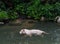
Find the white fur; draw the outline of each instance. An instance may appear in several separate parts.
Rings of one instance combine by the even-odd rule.
[[[42,33],[49,34],[41,30],[35,29],[27,30],[29,29],[22,29],[20,32],[20,34],[24,34],[28,36],[37,35],[41,35],[44,34]]]

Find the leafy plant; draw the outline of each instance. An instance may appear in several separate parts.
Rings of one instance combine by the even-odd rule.
[[[10,20],[14,20],[14,19],[18,18],[18,17],[17,13],[13,10],[9,10],[8,15]]]
[[[25,14],[25,4],[19,3],[21,4],[16,5],[15,10],[15,11],[19,11],[19,12],[22,14],[20,15]]]
[[[8,18],[11,19],[15,19],[19,17],[17,16],[21,16],[25,17],[22,15],[33,17],[35,19],[40,19],[42,15],[43,16],[46,17],[48,19],[53,19],[57,16],[60,15],[60,4],[59,0],[58,1],[54,0],[28,0],[30,1],[26,0],[5,0],[7,1],[3,0],[5,1],[0,0],[0,19]],[[13,6],[13,9],[11,9],[7,6],[6,5],[12,6],[10,5],[13,4],[12,8]],[[21,14],[16,14],[19,13]],[[44,5],[43,3],[44,1]],[[6,13],[6,17],[5,15]],[[9,2],[9,3],[8,4],[8,2]],[[2,14],[3,14],[3,15],[2,16]]]
[[[7,19],[9,18],[7,12],[5,11],[0,11],[0,20]]]

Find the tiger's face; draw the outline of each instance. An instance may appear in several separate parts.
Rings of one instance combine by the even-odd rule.
[[[25,34],[25,30],[23,29],[18,33],[23,34]]]

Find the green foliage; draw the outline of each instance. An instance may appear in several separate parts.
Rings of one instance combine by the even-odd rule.
[[[16,12],[12,11],[7,11],[9,12],[5,11],[0,11],[0,21],[3,20],[8,19],[13,20],[17,18],[18,18],[18,16]]]
[[[25,14],[25,6],[24,8],[25,4],[21,3],[15,6],[15,11],[18,11],[22,14],[20,15]]]
[[[5,11],[0,11],[0,20],[7,19],[9,18],[7,12]]]
[[[0,2],[0,9],[5,10],[6,10],[5,4],[1,1]]]
[[[56,3],[54,6],[57,14],[60,15],[60,3]]]
[[[10,20],[14,20],[14,19],[18,18],[18,17],[17,13],[13,10],[9,10],[8,13],[9,18]]]
[[[35,18],[36,19],[40,19],[41,16],[43,16],[47,18],[48,19],[53,19],[58,15],[60,15],[59,11],[60,13],[60,3],[51,4],[45,3],[47,4],[43,5],[40,3],[40,0],[33,0],[36,2],[34,3],[30,6],[27,7],[27,12],[26,10],[27,15]]]
[[[18,16],[20,16],[20,15],[27,15],[27,16],[30,16],[33,17],[34,19],[40,19],[41,16],[43,16],[46,17],[47,19],[54,19],[57,15],[60,15],[60,3],[59,3],[59,0],[58,1],[57,0],[53,0],[51,1],[51,0],[30,0],[28,1],[28,0],[8,0],[8,1],[6,0],[6,1],[2,1],[2,0],[0,1],[0,13],[1,13],[1,15],[0,16],[1,18],[0,19],[4,19],[5,18],[5,14],[7,14],[6,17],[8,16],[9,19],[15,19],[18,18]],[[5,10],[6,13],[4,13],[4,15],[2,16],[3,12],[2,11],[4,11]],[[13,7],[13,9],[8,8],[11,7],[11,5],[14,5],[12,6]],[[17,14],[19,12],[20,14],[19,15]],[[45,3],[43,4],[43,3]],[[10,6],[8,7],[8,6]],[[8,2],[9,2],[9,3]],[[7,6],[6,6],[7,5]],[[6,11],[7,11],[7,12]],[[2,13],[1,12],[2,12]],[[3,17],[4,16],[4,17]]]
[[[40,0],[33,0],[32,3],[32,5],[27,6],[27,9],[26,14],[29,16],[34,17],[34,19],[38,19],[40,15],[38,11],[38,7],[40,3]]]

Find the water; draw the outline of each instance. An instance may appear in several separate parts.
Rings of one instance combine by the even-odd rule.
[[[27,37],[21,36],[19,33],[20,28],[21,30],[21,26],[10,26],[6,25],[4,26],[0,26],[0,44],[60,44],[60,25],[59,25],[55,23],[49,22],[45,23],[37,22],[34,27],[31,28],[35,28],[43,30],[51,34],[47,35],[44,35],[44,37],[38,36]]]

